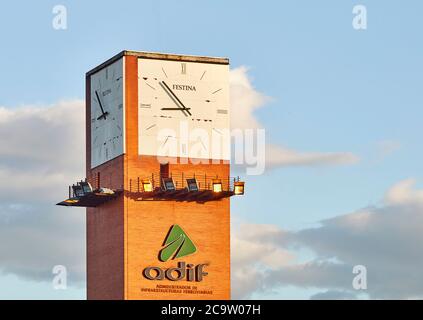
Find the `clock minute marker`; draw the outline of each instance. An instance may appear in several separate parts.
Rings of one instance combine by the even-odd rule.
[[[221,88],[215,91],[211,93],[214,94],[222,90],[222,88]]]

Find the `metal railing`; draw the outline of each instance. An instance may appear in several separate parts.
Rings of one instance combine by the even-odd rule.
[[[216,175],[198,174],[189,174],[182,172],[172,172],[167,175],[165,175],[158,173],[153,173],[149,176],[138,177],[136,178],[131,178],[129,181],[129,192],[135,192],[139,193],[144,192],[143,184],[146,182],[151,182],[152,190],[158,190],[163,189],[163,178],[172,178],[176,189],[179,190],[183,189],[188,188],[187,179],[196,179],[198,188],[198,191],[213,190],[213,183],[217,183],[220,182],[222,187],[222,191],[226,191],[233,192],[235,182],[241,181],[239,177],[232,177],[228,176],[224,177]]]

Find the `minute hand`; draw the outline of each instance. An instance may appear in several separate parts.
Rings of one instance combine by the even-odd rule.
[[[189,110],[191,108],[186,108],[186,107],[181,101],[174,93],[167,84],[163,81],[162,82],[167,89],[172,95],[180,104],[183,108],[180,109],[183,110],[187,112],[190,116],[192,115]]]
[[[97,118],[97,120],[98,120],[104,117],[105,121],[106,119],[106,115],[108,115],[108,112],[104,112],[104,110],[100,99],[98,94],[97,89],[95,92],[99,105],[101,109],[102,115]]]

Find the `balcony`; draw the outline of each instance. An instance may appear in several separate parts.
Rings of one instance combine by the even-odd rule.
[[[214,201],[230,197],[236,195],[242,195],[244,192],[244,182],[240,181],[240,177],[224,177],[193,174],[190,175],[182,173],[171,173],[165,176],[159,173],[144,177],[139,177],[129,180],[129,188],[128,193],[129,197],[137,201],[157,201],[161,200],[184,201],[193,201],[202,203],[209,201]]]
[[[154,173],[149,176],[141,177],[137,177],[128,181],[128,190],[118,189],[114,190],[100,186],[100,176],[98,175],[94,181],[81,181],[69,187],[69,198],[56,204],[56,205],[71,207],[96,207],[115,199],[123,194],[136,201],[180,201],[204,203],[210,201],[215,201],[237,195],[244,195],[244,182],[240,181],[240,177],[224,177],[192,174],[188,175],[183,173],[172,173],[164,175],[163,173]],[[94,190],[91,183],[97,186]]]
[[[69,198],[56,204],[60,206],[75,207],[96,207],[116,198],[122,194],[124,190],[113,190],[106,188],[99,187],[99,182],[97,189],[93,189],[90,183],[86,179],[85,181],[81,181],[69,187]]]

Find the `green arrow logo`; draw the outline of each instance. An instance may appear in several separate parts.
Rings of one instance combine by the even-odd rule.
[[[186,234],[180,226],[176,224],[172,226],[170,231],[164,243],[165,247],[161,250],[159,256],[161,261],[165,262],[169,260],[170,258],[174,259],[186,256],[194,253],[198,250],[191,240]]]

